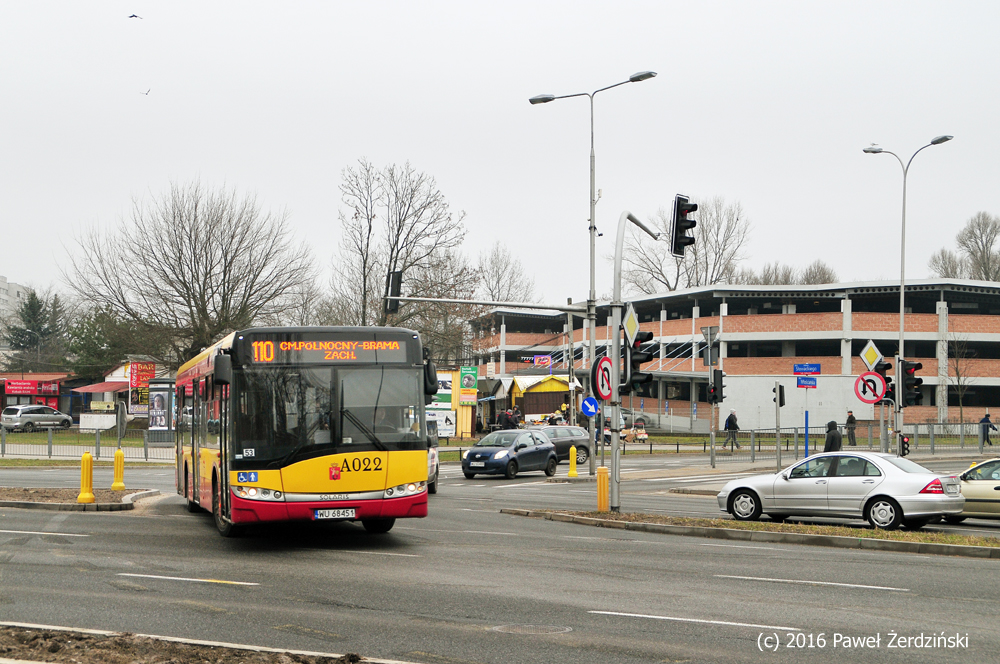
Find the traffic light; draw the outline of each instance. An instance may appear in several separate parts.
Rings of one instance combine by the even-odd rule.
[[[397,313],[399,310],[399,300],[393,298],[398,298],[401,293],[401,283],[402,271],[394,271],[389,273],[388,277],[389,285],[387,298],[385,301],[385,313]]]
[[[641,344],[652,341],[654,333],[640,331],[635,334],[634,344],[626,345],[625,368],[625,376],[619,387],[619,394],[633,393],[641,384],[652,382],[652,374],[641,371],[641,365],[652,360],[654,355],[650,352],[641,350]]]
[[[909,436],[901,433],[900,436],[900,456],[904,457],[908,455],[910,451],[909,445],[910,441]]]
[[[920,387],[923,383],[923,379],[916,376],[916,372],[922,368],[922,363],[909,361],[899,358],[899,367],[902,378],[903,387],[899,405],[900,409],[906,406],[920,405],[922,398]]]
[[[724,388],[723,379],[724,375],[723,371],[714,368],[711,372],[711,380],[708,386],[707,395],[707,400],[709,404],[721,403],[724,399]]]
[[[681,195],[676,195],[674,204],[673,217],[671,227],[671,253],[677,257],[684,257],[685,247],[695,243],[695,238],[687,233],[697,225],[696,220],[687,218],[689,214],[698,210],[698,204],[690,203],[688,197]]]
[[[886,375],[887,371],[892,368],[891,363],[883,361],[875,364],[874,371],[877,373],[883,378],[886,384],[886,390],[882,401],[891,401],[895,404],[895,393],[892,378]]]
[[[780,385],[776,388],[772,388],[772,392],[776,393],[775,398],[774,396],[773,401],[778,403],[781,408],[785,405],[785,401],[784,386]]]

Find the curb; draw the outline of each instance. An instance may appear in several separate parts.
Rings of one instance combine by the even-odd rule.
[[[91,512],[96,511],[107,512],[131,510],[135,508],[134,501],[161,493],[154,489],[134,493],[123,496],[121,503],[92,503],[88,504],[74,503],[53,503],[22,501],[0,501],[0,507],[6,507],[55,511],[86,511]]]
[[[875,550],[909,553],[1000,559],[1000,547],[990,547],[928,543],[835,536],[757,531],[691,526],[681,526],[635,522],[616,521],[587,517],[581,517],[563,513],[521,509],[503,508],[499,511],[505,514],[617,529],[704,538],[807,545],[840,548]]]
[[[227,648],[257,652],[282,653],[318,657],[323,657],[335,660],[345,655],[338,654],[298,650],[290,650],[260,646],[174,637],[145,634],[131,634],[131,636],[184,644]],[[121,636],[127,633],[120,632],[14,622],[0,622],[0,626],[5,626],[29,629],[80,633],[101,636]],[[416,664],[416,663],[398,660],[361,657],[362,664],[366,663],[379,664]],[[0,659],[0,664],[36,664],[36,661]]]

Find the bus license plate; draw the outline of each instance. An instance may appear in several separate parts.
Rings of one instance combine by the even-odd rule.
[[[485,467],[485,462],[470,462],[470,467]]]
[[[317,520],[322,519],[351,519],[355,518],[355,509],[351,508],[347,508],[343,509],[319,509],[315,510],[315,517]]]

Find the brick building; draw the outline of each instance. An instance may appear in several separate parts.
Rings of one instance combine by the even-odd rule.
[[[877,407],[865,405],[856,398],[853,388],[857,375],[867,370],[858,354],[870,339],[890,362],[897,350],[899,334],[899,284],[891,282],[864,282],[813,286],[752,286],[718,285],[632,298],[643,330],[652,331],[654,360],[643,368],[654,375],[654,381],[623,405],[662,415],[661,426],[706,430],[710,411],[704,397],[709,373],[700,356],[705,344],[701,327],[718,327],[720,365],[727,375],[722,417],[736,408],[743,428],[774,426],[773,388],[776,380],[785,386],[787,406],[782,412],[782,426],[800,426],[808,409],[813,425],[834,419],[842,423],[849,408],[859,420],[878,418]],[[904,356],[922,363],[922,405],[906,408],[907,422],[976,421],[991,407],[1000,407],[1000,283],[963,280],[920,280],[906,283]],[[567,373],[570,342],[581,380],[587,370],[588,333],[581,318],[574,318],[570,336],[566,313],[497,309],[472,322],[474,356],[483,376],[491,362],[495,377],[538,372],[522,360],[541,354],[552,355],[554,372]],[[604,354],[611,334],[609,305],[599,302],[595,337],[598,356]],[[795,364],[820,364],[816,389],[796,389]]]

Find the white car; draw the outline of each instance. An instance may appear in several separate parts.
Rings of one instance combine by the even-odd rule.
[[[779,473],[748,477],[728,482],[717,496],[720,509],[738,520],[757,520],[763,512],[776,521],[792,515],[841,517],[866,519],[876,528],[891,530],[903,525],[909,528],[919,528],[936,518],[961,514],[965,505],[958,478],[935,473],[903,457],[879,453],[842,451],[815,455],[794,464]]]

